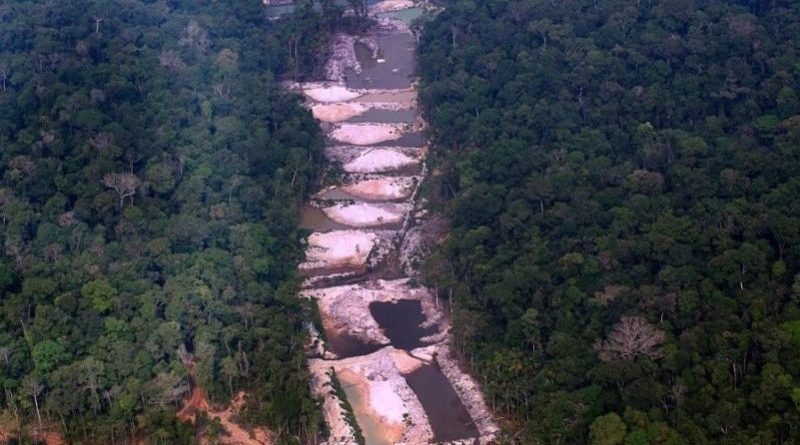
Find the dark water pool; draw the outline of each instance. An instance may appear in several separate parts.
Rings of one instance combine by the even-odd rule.
[[[437,365],[425,365],[405,376],[407,382],[420,401],[429,419],[434,435],[434,441],[439,442],[479,437],[479,433],[471,417],[455,392],[450,383]]]
[[[424,136],[422,132],[414,132],[403,135],[401,138],[391,142],[391,146],[408,147],[420,147],[425,144],[425,140]]]
[[[366,355],[381,349],[383,345],[372,344],[366,343],[355,337],[344,332],[331,329],[326,331],[327,344],[328,348],[340,358],[345,358]]]
[[[417,118],[417,111],[413,109],[390,110],[378,109],[371,109],[363,114],[352,118],[345,122],[352,123],[414,123]]]
[[[399,300],[395,302],[374,302],[369,305],[371,313],[395,348],[410,350],[426,345],[420,339],[438,332],[436,327],[423,328],[421,324],[427,320],[422,311],[420,300]]]

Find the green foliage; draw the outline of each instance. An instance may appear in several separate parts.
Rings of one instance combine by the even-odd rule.
[[[617,445],[622,443],[625,439],[627,443],[626,434],[627,426],[622,420],[620,416],[615,413],[610,413],[603,416],[597,417],[590,426],[591,436],[591,441],[592,445]]]
[[[46,373],[50,371],[56,366],[68,360],[69,356],[65,349],[59,342],[47,339],[35,345],[32,350],[32,358],[35,364],[36,370],[41,373]]]
[[[785,322],[780,325],[781,330],[787,334],[792,342],[796,345],[800,346],[800,320],[794,320]]]
[[[103,313],[107,312],[112,308],[114,301],[118,294],[116,290],[111,286],[107,280],[102,279],[100,280],[94,280],[84,285],[81,289],[81,295],[91,301],[92,305],[98,312]]]
[[[797,204],[800,164],[800,69],[800,11],[796,2],[694,1],[489,1],[449,0],[444,11],[426,24],[420,40],[421,98],[434,142],[429,199],[451,216],[453,232],[424,265],[427,281],[453,297],[454,349],[479,377],[495,412],[509,419],[510,443],[615,443],[688,444],[799,443],[796,383],[800,377],[797,321],[800,317],[800,208]],[[623,317],[640,317],[664,335],[653,354],[631,360],[600,360],[599,353]]]
[[[69,443],[130,443],[143,439],[152,444],[190,444],[206,426],[187,424],[174,417],[190,390],[186,359],[196,362],[196,379],[214,404],[224,405],[240,390],[248,394],[242,422],[281,431],[277,443],[318,443],[320,416],[317,402],[310,398],[304,351],[304,307],[296,298],[296,266],[303,254],[295,214],[322,164],[323,140],[316,123],[294,94],[285,93],[278,82],[286,72],[300,77],[315,71],[333,26],[319,26],[323,20],[336,20],[335,11],[324,17],[308,7],[288,20],[268,21],[262,2],[64,0],[43,6],[39,1],[19,0],[0,5],[4,32],[0,33],[0,382],[0,417],[37,425],[36,404],[47,427],[63,433]]]
[[[341,403],[344,414],[347,422],[354,430],[354,437],[359,445],[364,445],[365,441],[362,431],[355,417],[353,409],[349,401],[342,385],[336,374],[332,367],[328,374],[331,380],[332,390]]]

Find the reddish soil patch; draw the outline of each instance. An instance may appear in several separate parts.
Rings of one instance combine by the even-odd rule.
[[[46,444],[47,445],[64,445],[65,443],[61,433],[57,432],[55,427],[45,425],[44,428],[46,430],[40,433],[35,426],[28,425],[23,427],[29,437]],[[15,425],[0,424],[0,443],[5,443],[10,440],[17,438],[17,431]]]
[[[241,391],[232,399],[230,404],[227,408],[220,410],[214,409],[211,405],[204,390],[197,384],[194,375],[194,363],[185,363],[189,372],[190,381],[193,389],[189,398],[185,401],[184,405],[176,415],[180,420],[195,422],[198,412],[205,412],[210,419],[218,419],[226,434],[228,434],[220,438],[220,442],[227,445],[272,445],[271,435],[265,428],[257,427],[248,430],[235,423],[235,418],[245,405],[247,396],[245,392]],[[202,437],[201,443],[205,442]]]

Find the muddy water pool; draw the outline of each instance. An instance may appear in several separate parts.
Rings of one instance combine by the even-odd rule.
[[[355,337],[337,329],[326,329],[327,346],[330,351],[336,354],[338,358],[346,358],[370,354],[382,348],[383,345],[372,344],[366,343]]]
[[[318,194],[316,195],[318,199],[322,200],[345,201],[377,202],[385,203],[400,202],[406,201],[407,197],[400,197],[395,199],[371,198],[364,196],[357,196],[346,192],[338,188],[335,188]]]
[[[394,146],[405,147],[420,147],[424,145],[425,141],[424,136],[422,132],[412,132],[404,135],[400,138],[390,143]]]
[[[421,302],[417,300],[402,299],[395,302],[372,302],[369,307],[373,317],[389,339],[394,347],[399,349],[410,350],[427,345],[420,339],[435,333],[439,330],[434,326],[425,328],[420,325],[427,320],[422,310]]]
[[[351,227],[337,222],[328,217],[324,211],[318,208],[307,205],[301,208],[300,217],[300,227],[308,230],[320,232],[327,232],[335,230],[344,230],[351,229]]]
[[[390,110],[382,109],[372,109],[362,114],[349,119],[344,122],[351,123],[406,123],[411,124],[416,122],[418,114],[417,110],[411,109]]]
[[[340,378],[341,383],[346,396],[353,410],[356,421],[361,429],[364,439],[366,445],[393,445],[392,441],[386,437],[382,423],[375,417],[367,413],[366,408],[369,402],[368,397],[357,385],[351,384]]]
[[[409,87],[412,82],[416,64],[415,47],[415,39],[412,34],[405,32],[379,32],[375,37],[379,49],[377,58],[373,58],[373,51],[363,43],[357,42],[354,46],[357,58],[361,66],[361,72],[359,73],[352,69],[345,70],[346,84],[349,88],[360,89],[395,89]]]
[[[425,365],[405,376],[406,381],[418,398],[429,419],[434,435],[434,441],[439,442],[478,437],[479,433],[472,419],[452,387],[450,383],[437,365]]]

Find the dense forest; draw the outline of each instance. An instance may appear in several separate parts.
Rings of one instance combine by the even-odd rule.
[[[247,391],[247,406],[240,420],[245,425],[268,425],[281,443],[309,442],[320,434],[318,404],[309,395],[303,346],[305,310],[296,297],[295,268],[303,253],[296,221],[297,206],[321,166],[323,140],[315,121],[294,96],[281,91],[280,76],[312,72],[326,39],[342,17],[329,7],[323,17],[303,1],[288,20],[268,21],[261,1],[139,0],[9,1],[0,4],[0,314],[0,427],[13,443],[30,443],[32,432],[54,431],[72,443],[193,444],[203,421],[194,426],[177,420],[175,414],[194,386],[202,388],[212,403],[223,405],[238,391]]]
[[[529,444],[800,444],[800,51],[800,3],[789,0],[486,0],[449,0],[445,11],[425,27],[421,40],[422,97],[435,143],[435,175],[430,193],[452,218],[452,233],[425,266],[428,281],[453,298],[455,349],[484,384],[489,404],[506,423],[509,442]]]

